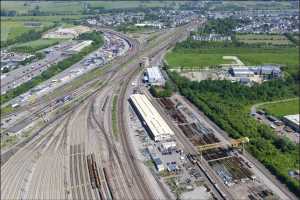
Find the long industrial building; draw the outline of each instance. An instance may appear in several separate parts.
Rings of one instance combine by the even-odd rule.
[[[151,85],[163,86],[165,83],[164,77],[163,76],[158,66],[153,67],[147,68],[146,69],[146,75],[144,79],[144,80],[148,82]],[[147,80],[145,80],[146,77]]]
[[[130,102],[132,105],[135,111],[142,122],[147,131],[150,135],[154,141],[160,141],[168,139],[171,139],[174,135],[174,133],[170,128],[165,121],[154,107],[146,96],[142,94],[134,94],[130,96]]]
[[[289,126],[295,130],[299,132],[300,130],[300,122],[299,124],[300,118],[299,120],[300,116],[299,114],[294,114],[296,115],[288,115],[283,117],[283,121]]]

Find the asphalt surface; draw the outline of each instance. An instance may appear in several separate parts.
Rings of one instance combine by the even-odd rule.
[[[71,55],[68,55],[63,52],[71,47],[79,43],[79,41],[67,41],[67,42],[53,46],[44,50],[49,50],[51,49],[52,51],[46,54],[45,58],[42,59],[37,61],[18,68],[5,74],[5,77],[1,79],[1,92],[2,94],[16,87],[21,84],[26,82],[30,80],[34,77],[40,74],[52,65],[66,58]]]

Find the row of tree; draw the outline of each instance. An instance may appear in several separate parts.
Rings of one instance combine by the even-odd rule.
[[[23,43],[39,39],[41,38],[42,34],[43,33],[55,27],[56,25],[55,23],[54,25],[45,27],[41,30],[31,30],[20,35],[15,38],[7,40],[8,41],[1,41],[1,48],[6,47],[13,44],[18,43]]]
[[[151,86],[149,91],[150,91],[151,94],[155,97],[159,98],[166,97],[170,97],[175,90],[176,90],[176,86],[169,80],[167,81],[166,82],[164,87],[158,86]]]
[[[300,185],[298,181],[288,175],[288,171],[299,169],[300,156],[299,153],[299,144],[296,145],[286,138],[277,136],[271,128],[263,124],[257,122],[254,118],[249,115],[249,108],[252,104],[260,102],[269,101],[285,98],[299,96],[298,83],[294,79],[284,80],[277,80],[268,82],[250,87],[228,81],[219,81],[207,80],[199,82],[189,80],[181,76],[175,72],[168,72],[169,76],[176,84],[181,94],[191,101],[221,128],[227,132],[233,138],[238,138],[244,136],[250,137],[250,143],[247,147],[248,151],[256,157],[262,163],[297,195],[300,196]]]
[[[85,56],[99,48],[99,47],[103,45],[104,40],[103,39],[102,33],[98,32],[93,32],[89,33],[84,33],[84,36],[79,36],[79,38],[84,38],[88,39],[93,40],[93,42],[90,46],[86,47],[78,53],[71,56],[59,62],[55,65],[52,66],[43,72],[42,73],[42,74],[35,77],[29,81],[24,83],[17,87],[9,91],[5,94],[1,96],[1,103],[4,103],[28,91],[34,87],[66,69],[83,59]]]

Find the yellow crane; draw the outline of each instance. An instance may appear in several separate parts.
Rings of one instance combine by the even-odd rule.
[[[220,142],[216,143],[208,144],[197,146],[197,148],[200,154],[200,155],[202,159],[202,152],[211,149],[213,149],[221,147],[228,147],[228,143],[222,142]],[[241,137],[243,138],[236,139],[232,139],[229,143],[230,143],[229,147],[234,148],[238,148],[242,147],[242,152],[244,152],[244,144],[249,142],[250,141],[248,137]]]

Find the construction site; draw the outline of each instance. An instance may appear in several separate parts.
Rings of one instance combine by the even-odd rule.
[[[274,186],[269,181],[265,181],[266,177],[259,172],[259,170],[245,155],[245,146],[251,141],[247,137],[235,139],[225,138],[219,131],[200,116],[192,105],[186,100],[182,96],[174,95],[169,98],[156,98],[152,97],[147,88],[147,83],[141,84],[136,83],[133,85],[140,85],[139,89],[132,90],[133,96],[142,96],[156,111],[161,117],[168,128],[174,132],[174,137],[162,138],[158,140],[154,139],[153,134],[146,121],[140,117],[140,112],[145,112],[145,106],[139,108],[132,105],[130,107],[129,125],[135,134],[136,139],[136,147],[140,153],[140,159],[149,167],[151,172],[157,179],[162,180],[161,184],[168,188],[174,197],[182,199],[197,199],[196,197],[200,195],[208,199],[247,199],[251,200],[260,199],[281,199],[280,192],[274,190]],[[142,76],[137,82],[143,82]]]

